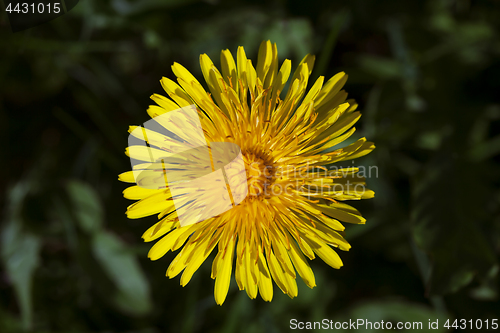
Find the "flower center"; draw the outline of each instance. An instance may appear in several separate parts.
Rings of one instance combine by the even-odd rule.
[[[248,197],[261,197],[266,196],[268,192],[268,188],[272,183],[273,167],[270,163],[266,163],[263,159],[253,154],[245,154],[243,157],[247,174],[248,193]]]

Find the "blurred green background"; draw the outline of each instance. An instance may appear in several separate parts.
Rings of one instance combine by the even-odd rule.
[[[46,24],[13,35],[3,8],[0,17],[0,157],[0,201],[2,209],[0,287],[0,332],[187,332],[288,332],[291,318],[301,321],[358,319],[425,322],[437,319],[488,319],[500,317],[498,260],[500,252],[500,2],[491,0],[378,1],[356,0],[350,2],[281,0],[266,1],[190,0],[82,0],[71,12]],[[250,300],[233,282],[224,306],[215,305],[209,259],[184,289],[177,278],[170,280],[163,275],[174,255],[170,253],[155,263],[146,258],[150,244],[143,243],[140,236],[157,219],[128,220],[123,212],[131,202],[121,196],[125,185],[116,176],[130,167],[125,151],[128,126],[146,122],[150,94],[163,92],[158,80],[163,76],[174,78],[169,65],[179,61],[201,79],[199,53],[207,53],[218,65],[220,50],[243,45],[255,62],[258,44],[267,38],[278,44],[280,61],[290,58],[295,65],[308,52],[318,55],[313,77],[345,71],[350,75],[346,88],[363,112],[356,134],[375,142],[378,149],[355,164],[378,166],[378,176],[368,179],[368,186],[376,191],[375,199],[352,203],[368,220],[366,225],[348,226],[347,237],[354,248],[340,254],[346,266],[335,271],[318,259],[312,262],[318,286],[311,290],[299,281],[299,297],[292,300],[275,288],[274,301]]]

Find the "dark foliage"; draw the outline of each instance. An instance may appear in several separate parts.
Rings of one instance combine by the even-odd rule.
[[[4,11],[0,17],[0,131],[3,138],[0,147],[0,201],[2,208],[0,287],[0,332],[212,332],[288,332],[291,318],[303,321],[363,319],[393,321],[430,321],[452,319],[491,319],[500,314],[498,260],[500,253],[500,7],[495,0],[330,1],[170,0],[82,0],[72,11],[44,25],[12,34]],[[278,44],[280,60],[290,58],[295,65],[308,52],[318,55],[313,77],[344,71],[350,75],[345,89],[358,101],[363,114],[356,134],[375,142],[378,149],[355,163],[378,168],[367,181],[376,194],[373,200],[351,203],[367,217],[367,225],[348,226],[347,237],[354,248],[340,254],[346,266],[336,271],[317,259],[312,262],[318,286],[311,290],[300,282],[298,298],[291,300],[276,288],[274,301],[251,300],[233,284],[223,307],[215,305],[209,259],[184,289],[164,275],[173,254],[153,263],[146,258],[150,244],[144,244],[139,236],[157,219],[128,220],[123,212],[129,203],[120,193],[127,186],[117,180],[117,175],[131,167],[125,153],[128,126],[146,122],[150,94],[161,93],[160,77],[174,77],[169,65],[179,61],[201,79],[198,56],[206,52],[217,64],[220,50],[243,45],[254,60],[259,43],[267,38]]]

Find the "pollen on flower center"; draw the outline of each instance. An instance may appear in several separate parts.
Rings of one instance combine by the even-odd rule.
[[[271,184],[272,184],[273,168],[272,164],[253,154],[244,154],[243,158],[247,175],[248,193],[248,198],[254,198],[258,197],[262,198],[266,196],[269,192],[268,190]]]

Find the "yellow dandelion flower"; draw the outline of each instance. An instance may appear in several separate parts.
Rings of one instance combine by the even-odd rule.
[[[287,59],[279,66],[276,44],[266,41],[261,44],[255,68],[242,47],[238,48],[236,62],[228,49],[221,52],[221,72],[205,53],[200,58],[201,68],[210,93],[206,92],[200,82],[186,69],[176,62],[172,67],[178,83],[164,77],[160,82],[170,98],[155,94],[151,97],[158,105],[149,107],[148,113],[154,119],[193,105],[210,151],[206,156],[195,148],[203,143],[197,142],[195,118],[174,118],[158,123],[174,133],[169,136],[143,127],[131,127],[131,133],[147,142],[147,147],[129,146],[126,153],[132,157],[144,155],[143,161],[155,162],[147,166],[141,164],[118,176],[121,181],[137,184],[125,189],[124,196],[137,202],[127,208],[127,217],[134,219],[157,214],[160,221],[145,232],[143,238],[148,242],[161,238],[151,249],[148,255],[154,261],[170,251],[181,249],[168,268],[166,274],[170,279],[183,272],[179,282],[184,286],[217,246],[217,253],[212,263],[211,275],[215,282],[215,301],[221,305],[227,296],[233,269],[237,285],[253,299],[259,293],[266,302],[273,299],[273,282],[291,298],[297,296],[296,272],[311,289],[316,285],[314,275],[308,262],[318,256],[329,265],[338,270],[343,264],[335,249],[347,251],[351,247],[344,238],[344,227],[341,222],[362,224],[366,221],[356,209],[342,202],[346,200],[371,198],[375,193],[365,188],[365,181],[356,167],[336,168],[334,163],[367,155],[375,146],[364,138],[342,148],[336,147],[354,133],[354,125],[360,117],[355,100],[347,100],[347,94],[342,88],[348,78],[344,72],[338,73],[325,83],[323,75],[306,91],[315,58],[309,54],[302,60],[289,81],[292,63]],[[184,180],[196,178],[186,160],[187,155],[201,165],[208,165],[207,174],[219,169],[214,142],[233,143],[237,148],[224,164],[240,153],[241,163],[226,167],[220,183],[229,194],[200,190],[209,184],[202,180],[189,184]],[[182,144],[194,148],[184,156],[177,154],[174,162],[165,162],[162,156],[172,152]],[[165,185],[165,178],[179,178],[181,204],[174,202],[174,185]],[[231,184],[235,179],[244,180],[244,195],[239,197]],[[214,209],[221,201],[228,207],[220,214]],[[204,216],[192,203],[197,200],[202,202]],[[188,188],[196,192],[196,197],[187,197]],[[152,172],[137,176],[136,170]],[[284,94],[283,89],[288,80],[289,90]],[[171,174],[163,176],[169,167]]]

